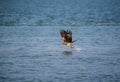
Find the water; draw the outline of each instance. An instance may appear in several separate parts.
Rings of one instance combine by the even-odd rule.
[[[0,0],[0,82],[120,82],[120,23],[120,0]],[[73,39],[78,41],[74,43],[74,48],[72,49],[68,48],[68,47],[61,44],[61,37],[59,33],[59,29],[70,29],[73,33]]]
[[[120,0],[63,0],[65,1],[61,0],[18,0],[20,1],[12,0],[0,0],[0,25],[14,26],[15,25],[28,25],[47,26],[45,25],[49,26],[54,25],[54,26],[59,25],[65,26],[63,25],[70,26],[89,25],[120,25],[120,8],[119,3],[120,5]]]
[[[78,26],[80,27],[76,27],[70,26],[72,27],[58,26],[0,26],[0,82],[119,82],[120,80],[120,31],[120,27],[118,26],[98,26],[94,27],[90,26],[85,27]],[[78,41],[74,43],[75,48],[71,49],[66,46],[62,45],[61,44],[61,38],[59,32],[60,28],[69,28],[73,33],[73,39],[77,39]]]

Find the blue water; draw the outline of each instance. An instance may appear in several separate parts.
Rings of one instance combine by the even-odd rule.
[[[0,0],[0,82],[120,82],[120,0]],[[71,49],[66,46],[61,44],[62,39],[59,33],[59,29],[70,29],[73,33],[73,39],[78,41],[74,43],[74,47],[75,48]]]
[[[18,25],[28,25],[47,26],[45,25],[50,26],[54,25],[54,26],[58,25],[67,26],[71,26],[90,25],[120,25],[120,0],[18,0],[0,0],[0,25],[5,25],[9,26]]]
[[[98,26],[94,27],[90,26],[86,26],[82,27],[83,26],[76,27],[70,26],[72,27],[58,26],[0,26],[0,82],[120,82],[120,31],[120,27],[118,26]],[[77,39],[78,41],[73,44],[76,48],[71,49],[61,44],[61,38],[59,34],[59,29],[64,28],[72,30],[73,34],[73,39]]]

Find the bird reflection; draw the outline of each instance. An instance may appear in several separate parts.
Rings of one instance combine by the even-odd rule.
[[[66,55],[72,55],[72,51],[63,51],[63,54]]]

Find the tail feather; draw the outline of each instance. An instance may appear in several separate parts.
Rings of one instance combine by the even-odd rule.
[[[74,40],[74,41],[71,42],[73,43],[77,41],[78,40]]]

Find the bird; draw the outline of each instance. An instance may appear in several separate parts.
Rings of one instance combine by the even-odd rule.
[[[61,31],[60,29],[60,34],[62,38],[62,42],[60,42],[64,45],[66,45],[70,48],[74,48],[75,47],[71,44],[73,43],[78,40],[74,40],[73,42],[72,37],[72,31],[68,30],[66,30],[62,29]]]

